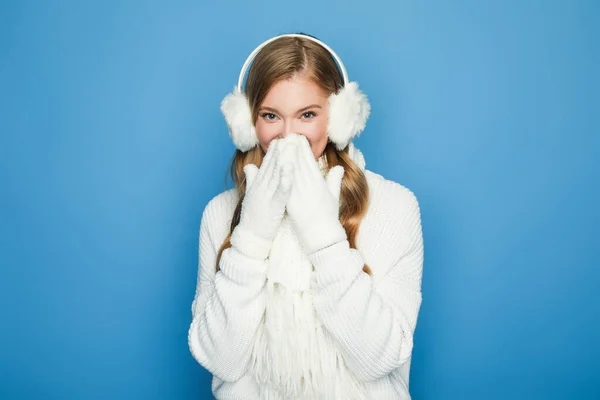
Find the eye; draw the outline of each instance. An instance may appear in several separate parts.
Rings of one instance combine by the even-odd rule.
[[[261,114],[261,117],[267,120],[271,121],[277,118],[275,114],[266,112]]]
[[[305,118],[309,119],[317,115],[316,114],[316,113],[312,111],[307,111],[309,112],[304,112],[302,115],[303,118]]]

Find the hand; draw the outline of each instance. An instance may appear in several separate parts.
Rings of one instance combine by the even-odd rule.
[[[342,179],[344,175],[344,170],[342,166],[336,166],[330,169],[324,179],[307,139],[302,135],[290,134],[283,140],[291,142],[289,146],[297,150],[294,158],[293,179],[291,193],[287,205],[288,212],[306,252],[310,255],[314,252],[346,239],[347,235],[339,220],[339,198]]]
[[[270,251],[271,245],[285,211],[285,206],[290,196],[293,174],[293,158],[288,155],[294,149],[281,142],[284,140],[271,140],[260,169],[255,164],[248,164],[243,168],[246,181],[246,193],[242,203],[240,221],[232,233],[231,242],[239,251],[247,256],[257,259],[266,259]]]

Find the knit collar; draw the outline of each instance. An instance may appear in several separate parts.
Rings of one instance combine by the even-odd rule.
[[[327,172],[327,160],[325,154],[322,154],[317,161],[322,175],[325,177]]]
[[[357,148],[355,146],[353,142],[350,142],[349,146],[349,150],[348,152],[352,160],[357,164],[359,168],[363,171],[365,170],[366,164],[364,157],[361,151]],[[328,168],[327,167],[327,160],[324,152],[317,161],[320,169],[323,176],[326,176]]]

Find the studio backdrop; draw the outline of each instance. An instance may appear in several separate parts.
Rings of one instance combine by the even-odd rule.
[[[218,105],[232,89],[245,57],[260,42],[279,33],[305,32],[322,39],[335,49],[372,104],[371,119],[355,144],[364,154],[367,168],[413,190],[421,207],[424,244],[423,301],[415,334],[409,390],[414,399],[600,399],[599,299],[600,180],[599,69],[600,5],[594,1],[384,1],[308,2],[234,1],[3,1],[0,6],[0,324],[0,399],[211,399],[211,376],[190,355],[187,338],[197,274],[199,217],[210,199],[232,185],[225,175],[234,150]]]

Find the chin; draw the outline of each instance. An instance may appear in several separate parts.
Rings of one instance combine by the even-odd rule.
[[[311,147],[312,152],[313,150],[313,154],[315,157],[315,159],[317,159],[323,155],[325,151],[326,147],[326,145],[320,147],[316,153],[314,149],[314,148]]]

